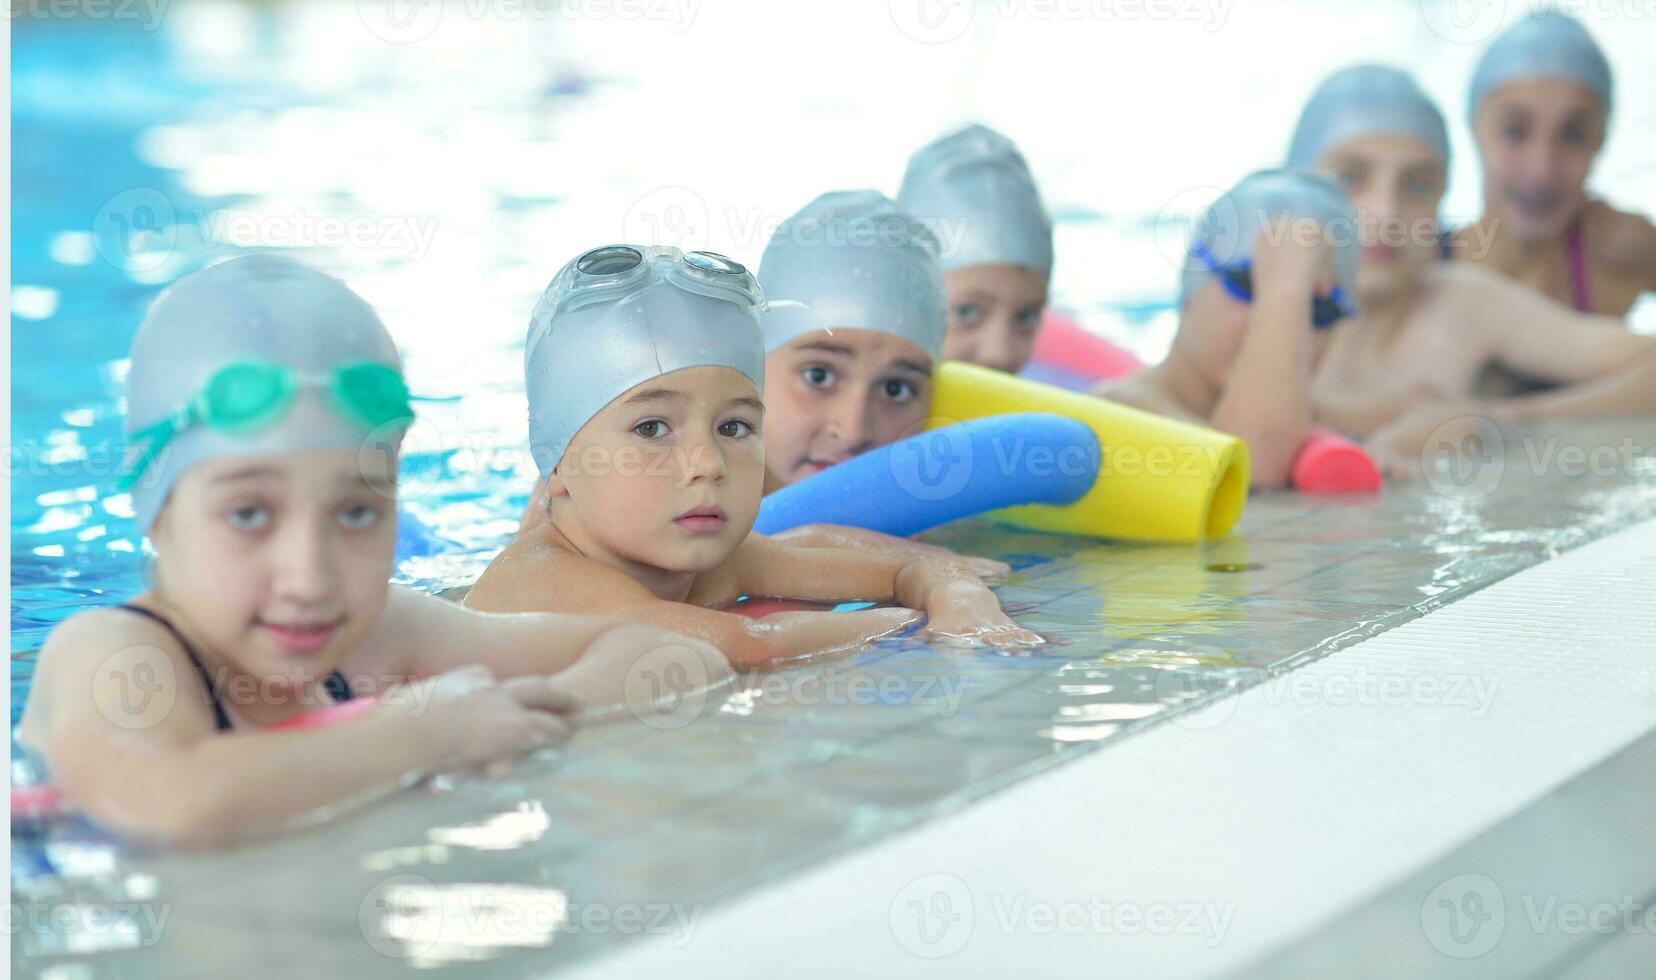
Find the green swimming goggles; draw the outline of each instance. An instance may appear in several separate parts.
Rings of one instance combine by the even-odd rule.
[[[212,373],[200,391],[172,415],[134,434],[133,440],[144,448],[119,483],[121,491],[130,489],[170,442],[195,425],[204,425],[226,434],[239,435],[258,431],[276,422],[287,412],[300,388],[329,389],[336,407],[347,417],[372,430],[391,423],[408,423],[414,418],[408,390],[399,371],[381,363],[364,361],[343,365],[329,375],[303,375],[271,362],[249,360],[229,363]]]

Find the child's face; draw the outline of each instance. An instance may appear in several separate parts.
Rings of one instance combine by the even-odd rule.
[[[633,565],[674,572],[699,572],[714,569],[746,539],[758,514],[764,476],[763,405],[757,387],[737,370],[715,366],[701,366],[670,372],[632,388],[606,406],[578,431],[549,481],[554,523],[589,556],[621,568]]]
[[[1538,241],[1562,236],[1585,202],[1585,182],[1606,134],[1606,114],[1598,98],[1586,87],[1566,80],[1535,79],[1503,85],[1484,100],[1473,121],[1473,133],[1481,155],[1486,213],[1504,221],[1520,241]]]
[[[278,685],[298,687],[323,680],[374,625],[386,601],[395,541],[395,455],[373,451],[320,450],[308,452],[214,460],[193,466],[174,485],[150,533],[156,553],[155,590],[215,650],[250,675]]]
[[[1375,135],[1350,140],[1330,148],[1317,162],[1317,168],[1340,183],[1355,205],[1362,252],[1356,284],[1357,298],[1384,299],[1410,289],[1423,269],[1440,258],[1437,215],[1446,180],[1445,162],[1427,144],[1407,136]]]
[[[765,434],[768,489],[775,489],[816,473],[836,463],[920,431],[931,402],[932,357],[912,342],[878,330],[837,329],[802,335],[767,356],[765,400],[768,412]]]
[[[1047,298],[1047,279],[1032,269],[1006,264],[968,266],[945,274],[949,316],[948,330],[943,350],[943,358],[964,361],[1011,373],[1019,371],[1029,361]]]

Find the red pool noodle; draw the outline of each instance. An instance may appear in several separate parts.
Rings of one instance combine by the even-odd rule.
[[[1044,315],[1031,357],[1032,361],[1056,367],[1097,380],[1109,380],[1133,373],[1145,366],[1133,354],[1087,331],[1071,318],[1049,309]]]
[[[267,730],[296,730],[322,727],[346,721],[370,710],[377,704],[377,698],[365,697],[336,703],[286,719],[281,722],[268,726]]]
[[[1291,479],[1294,488],[1304,493],[1321,494],[1371,493],[1380,490],[1382,482],[1381,475],[1371,457],[1359,445],[1330,430],[1314,426],[1292,464]]]
[[[754,619],[758,619],[773,613],[793,611],[831,611],[835,604],[801,600],[767,598],[747,599],[726,607],[722,611],[733,613]]]
[[[12,786],[11,791],[11,812],[13,821],[43,818],[61,813],[64,807],[64,796],[56,787],[49,784],[38,784],[29,786]]]

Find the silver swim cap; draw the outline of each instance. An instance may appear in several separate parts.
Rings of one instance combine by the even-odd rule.
[[[1444,118],[1438,108],[1407,73],[1391,67],[1365,64],[1348,67],[1322,81],[1303,109],[1291,141],[1286,167],[1295,170],[1311,170],[1326,150],[1341,143],[1367,135],[1392,134],[1413,137],[1427,145],[1448,165],[1449,142]]]
[[[952,241],[951,228],[956,229],[959,240],[945,249],[940,261],[944,272],[977,265],[1006,264],[1032,269],[1049,279],[1053,262],[1053,236],[1051,224],[1026,161],[1010,139],[986,127],[974,124],[942,137],[917,151],[909,162],[898,197],[898,206],[931,228],[940,243]]]
[[[818,197],[778,227],[762,257],[758,280],[772,300],[796,301],[809,309],[810,314],[766,315],[763,322],[765,349],[772,352],[799,336],[821,329],[864,329],[888,333],[910,341],[936,359],[940,354],[946,329],[946,308],[937,241],[930,231],[876,190],[829,192]]]
[[[279,414],[267,413],[254,431],[229,432],[208,423],[201,413],[209,380],[229,365],[254,365],[286,370],[288,379],[328,378],[340,369],[370,363],[400,373],[401,365],[394,343],[371,307],[341,281],[282,256],[259,254],[236,258],[187,275],[162,292],[152,304],[131,345],[124,430],[135,449],[170,418],[176,422],[148,466],[133,472],[132,500],[139,525],[147,534],[174,483],[192,466],[208,460],[329,449],[360,449],[374,427],[315,398],[296,398]]]
[[[1480,58],[1472,79],[1468,107],[1469,117],[1474,116],[1484,99],[1496,89],[1513,81],[1529,78],[1557,78],[1577,82],[1596,94],[1608,114],[1612,105],[1612,76],[1609,64],[1602,51],[1580,22],[1558,10],[1543,10],[1535,13],[1506,30],[1493,41]]]
[[[576,433],[597,413],[628,390],[657,376],[696,366],[724,366],[742,373],[762,392],[764,351],[758,321],[766,306],[753,275],[737,262],[710,252],[685,253],[674,247],[610,245],[585,252],[560,269],[533,310],[524,350],[531,452],[543,479],[554,471]]]
[[[1196,222],[1182,272],[1180,296],[1181,304],[1213,274],[1196,255],[1200,248],[1220,266],[1233,266],[1251,260],[1259,234],[1276,219],[1306,216],[1319,224],[1334,250],[1333,266],[1336,285],[1348,294],[1354,290],[1360,257],[1354,206],[1338,185],[1318,175],[1283,170],[1269,170],[1252,173],[1212,204]]]

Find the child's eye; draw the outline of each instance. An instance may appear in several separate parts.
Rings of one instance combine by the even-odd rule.
[[[667,426],[664,421],[657,419],[650,419],[641,422],[634,426],[633,431],[644,439],[656,439],[666,434]]]
[[[731,419],[722,422],[718,430],[720,435],[730,438],[743,438],[753,433],[753,426],[744,420],[738,419]]]
[[[1584,144],[1587,140],[1587,133],[1582,129],[1575,127],[1569,127],[1562,134],[1563,142],[1568,145],[1577,145]]]
[[[232,509],[227,515],[227,521],[231,527],[241,531],[255,531],[263,529],[269,524],[271,517],[269,509],[260,505],[247,505]]]
[[[955,317],[960,323],[968,325],[974,324],[982,318],[983,310],[981,305],[974,303],[968,303],[956,307],[953,312]]]
[[[1351,169],[1345,169],[1338,172],[1336,176],[1338,181],[1346,190],[1351,191],[1357,189],[1361,183],[1361,176],[1359,172]]]
[[[1527,135],[1526,129],[1523,125],[1512,124],[1502,128],[1502,135],[1510,143],[1519,143],[1523,142]]]
[[[896,379],[889,379],[882,383],[882,390],[885,396],[892,401],[901,404],[911,401],[918,395],[918,389],[914,385],[907,381]]]
[[[1017,315],[1016,322],[1018,326],[1032,330],[1040,325],[1042,317],[1042,308],[1034,307],[1022,311]]]
[[[377,524],[381,516],[378,508],[369,504],[359,503],[345,506],[338,514],[338,521],[340,525],[348,529],[364,529],[369,528]]]
[[[829,387],[835,380],[835,372],[825,365],[813,364],[804,367],[801,371],[801,375],[807,383],[814,387],[822,388]]]

